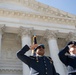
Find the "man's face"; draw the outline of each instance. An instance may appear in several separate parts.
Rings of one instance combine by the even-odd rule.
[[[72,46],[69,51],[71,53],[76,54],[76,46]]]
[[[36,51],[36,54],[40,55],[44,55],[45,51],[43,47],[41,46],[39,46]]]

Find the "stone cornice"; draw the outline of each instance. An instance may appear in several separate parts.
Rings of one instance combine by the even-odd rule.
[[[51,15],[64,17],[69,18],[76,18],[76,15],[73,15],[68,13],[55,8],[41,3],[36,1],[37,0],[0,0],[0,2],[8,3],[12,3],[19,4],[25,6],[26,6],[37,11],[45,13]]]
[[[29,20],[27,19],[31,20],[45,22],[49,22],[58,24],[62,24],[75,25],[76,23],[76,19],[66,18],[59,17],[55,16],[51,16],[39,14],[31,13],[18,11],[8,10],[4,9],[0,9],[0,16],[5,17],[13,18],[22,19]]]

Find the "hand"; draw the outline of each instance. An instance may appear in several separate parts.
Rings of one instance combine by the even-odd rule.
[[[67,45],[75,44],[74,43],[74,41],[70,41]]]
[[[70,44],[69,46],[68,44],[69,49],[74,46],[74,44]]]
[[[76,42],[75,41],[71,41],[67,44],[69,48],[73,46],[71,45],[76,45]]]
[[[30,46],[30,50],[34,50],[38,45],[39,44],[35,44]]]

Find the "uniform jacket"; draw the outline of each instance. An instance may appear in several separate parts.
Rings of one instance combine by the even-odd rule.
[[[65,48],[60,51],[58,55],[59,55],[60,60],[66,65],[68,69],[68,73],[69,75],[73,75],[74,74],[72,73],[76,73],[76,56],[72,56],[69,54],[65,54],[67,53],[69,49],[67,45]],[[75,75],[76,75],[76,74],[75,74]]]
[[[30,75],[56,75],[56,72],[53,64],[52,61],[51,61],[45,56],[40,57],[28,56],[24,55],[30,48],[29,49],[28,45],[25,45],[17,54],[18,58],[26,64],[27,64],[30,69]]]

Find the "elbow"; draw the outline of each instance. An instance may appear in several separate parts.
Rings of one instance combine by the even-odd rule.
[[[18,59],[21,55],[18,51],[17,54]]]
[[[63,55],[60,51],[58,54],[58,56],[60,60],[63,59]]]
[[[61,55],[60,51],[58,54],[59,58]]]
[[[19,53],[17,53],[17,57],[19,58]]]

